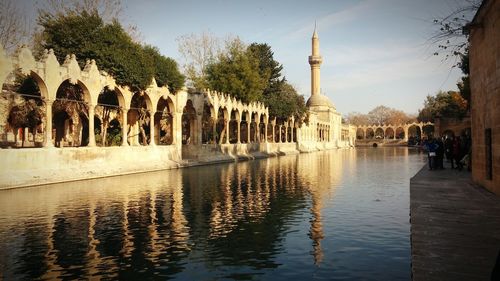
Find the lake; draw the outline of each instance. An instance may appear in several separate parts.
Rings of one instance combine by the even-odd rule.
[[[203,280],[410,280],[409,180],[425,163],[424,156],[414,149],[398,147],[336,150],[286,156],[243,162],[203,166],[13,190],[0,191],[0,279],[9,280],[34,279],[91,279],[148,280],[152,279]]]

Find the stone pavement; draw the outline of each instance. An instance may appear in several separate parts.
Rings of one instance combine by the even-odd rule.
[[[425,165],[410,181],[410,210],[411,232],[412,276],[414,281],[427,280],[490,280],[500,249],[500,197],[472,183],[470,172],[453,170],[447,166],[445,170],[429,171]]]

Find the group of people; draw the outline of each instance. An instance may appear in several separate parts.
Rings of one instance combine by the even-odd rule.
[[[442,138],[430,138],[424,141],[423,146],[427,150],[429,170],[444,169],[443,162],[445,157],[451,164],[451,168],[454,169],[462,170],[465,164],[470,171],[470,138],[466,136],[446,136]]]

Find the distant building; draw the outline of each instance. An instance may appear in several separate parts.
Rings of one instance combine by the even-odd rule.
[[[470,64],[471,94],[472,162],[472,174],[473,180],[496,194],[500,195],[500,0],[484,0],[470,25],[470,48],[469,52]]]

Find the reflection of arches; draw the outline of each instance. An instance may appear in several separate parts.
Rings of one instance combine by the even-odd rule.
[[[403,128],[402,127],[398,127],[397,129],[396,127],[395,135],[397,139],[405,139],[405,132]]]
[[[373,139],[375,135],[374,130],[371,128],[367,128],[366,131],[365,138],[368,139]]]
[[[378,139],[383,139],[384,137],[384,131],[383,129],[379,127],[379,129],[378,127],[375,131],[375,138]]]
[[[191,144],[193,140],[194,141],[196,126],[195,127],[196,117],[196,111],[191,100],[188,100],[183,110],[182,119],[181,124],[182,122],[182,144],[184,145]]]
[[[154,117],[155,131],[155,143],[161,145],[169,145],[173,143],[173,115],[175,111],[173,103],[170,98],[164,99],[165,98],[160,98],[157,103],[156,110]]]
[[[363,139],[365,138],[365,134],[363,129],[362,128],[358,128],[356,131],[356,138],[359,139]]]
[[[89,109],[86,102],[89,102],[90,98],[87,91],[82,88],[81,84],[72,84],[67,80],[60,84],[56,94],[56,99],[52,105],[53,116],[52,121],[55,125],[56,137],[56,146],[61,146],[65,145],[74,146],[82,146],[87,144],[89,135],[88,128],[88,119]]]
[[[395,137],[395,133],[393,129],[389,127],[390,128],[386,128],[384,135],[385,135],[385,138],[394,139]]]

